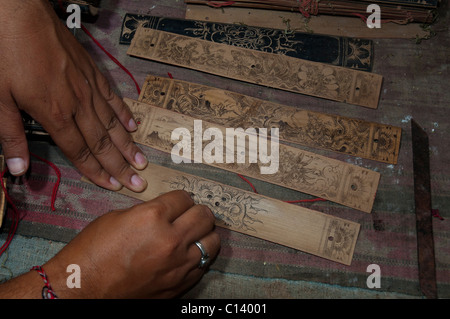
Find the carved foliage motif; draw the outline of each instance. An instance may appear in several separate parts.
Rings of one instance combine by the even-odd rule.
[[[354,224],[347,222],[343,220],[332,219],[329,224],[326,230],[326,234],[323,245],[322,252],[326,257],[345,262],[352,258],[354,243],[358,234],[358,230]]]
[[[280,89],[373,108],[377,108],[381,84],[381,76],[375,74],[298,59],[285,56],[230,46],[151,29],[139,28],[128,52],[132,55],[189,68],[239,80]]]
[[[140,99],[141,101],[194,117],[206,120],[228,127],[256,127],[267,128],[276,127],[280,129],[280,139],[294,143],[304,145],[395,164],[397,160],[401,132],[400,128],[387,125],[334,115],[300,110],[300,109],[281,105],[232,92],[187,82],[154,77],[149,76],[145,84]]]
[[[261,208],[257,208],[253,205],[259,201],[246,193],[235,190],[219,184],[215,184],[208,181],[195,178],[187,178],[183,176],[179,176],[174,180],[168,181],[172,189],[179,189],[184,190],[190,193],[195,203],[205,205],[209,207],[219,221],[225,226],[238,230],[256,232],[252,225],[256,223],[262,223],[257,216],[259,211],[266,211]]]
[[[279,164],[278,171],[274,174],[265,175],[260,173],[260,168],[267,165],[260,162],[258,157],[258,163],[250,163],[247,159],[246,163],[211,163],[210,165],[265,181],[302,192],[317,196],[370,213],[379,181],[379,174],[375,172],[299,149],[279,144]],[[136,120],[142,123],[138,131],[134,133],[135,141],[161,150],[170,153],[178,141],[172,141],[171,136],[172,128],[182,127],[189,129],[191,138],[193,134],[193,119],[180,114],[174,113],[142,103],[134,102],[130,106]],[[203,130],[214,124],[203,122]],[[203,141],[202,149],[209,141]],[[245,151],[248,160],[249,152]],[[191,142],[191,147],[196,146]]]

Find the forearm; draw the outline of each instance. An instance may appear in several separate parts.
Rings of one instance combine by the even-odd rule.
[[[43,282],[39,275],[30,271],[7,282],[1,285],[0,286],[0,299],[33,299],[42,298],[42,292]]]
[[[43,279],[36,270],[30,270],[30,271],[8,281],[0,286],[0,299],[42,299],[42,292],[45,285]],[[57,266],[52,260],[43,266],[43,268],[48,277],[48,280],[53,290],[57,297],[66,299],[71,298],[81,298],[81,289],[75,288],[67,288],[66,279],[70,274],[66,273],[64,268]]]

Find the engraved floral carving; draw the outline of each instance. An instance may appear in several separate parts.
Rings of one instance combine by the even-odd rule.
[[[248,142],[244,154],[246,158],[245,163],[230,163],[224,160],[220,163],[213,161],[209,165],[240,174],[316,196],[367,212],[371,211],[379,179],[379,173],[289,146],[279,144],[279,158],[271,160],[276,161],[278,171],[272,174],[261,174],[261,168],[268,167],[268,163],[262,163],[258,157],[256,162],[249,161],[249,153]],[[158,149],[170,153],[179,141],[172,141],[171,136],[172,129],[180,127],[187,128],[190,136],[183,137],[183,142],[188,142],[191,147],[195,147],[195,141],[191,142],[194,130],[193,120],[179,114],[169,112],[163,109],[136,102],[129,106],[137,121],[141,122],[140,128],[134,134],[135,141]],[[201,150],[211,142],[208,140],[201,140]],[[214,124],[204,122],[203,129],[214,126]],[[226,154],[226,143],[222,143],[224,149],[222,154]],[[267,151],[271,153],[271,147],[267,144]],[[191,148],[190,157],[195,153]],[[221,127],[222,133],[226,129]],[[236,154],[235,150],[230,150]]]
[[[198,204],[202,204],[208,206],[214,214],[217,219],[226,226],[239,230],[256,232],[252,225],[256,223],[263,223],[257,218],[258,212],[262,211],[267,212],[261,208],[257,208],[253,205],[259,202],[259,200],[246,193],[241,192],[219,184],[215,184],[207,181],[194,178],[189,179],[183,176],[179,176],[175,180],[169,181],[171,189],[181,189],[190,193],[194,201]]]
[[[348,261],[352,257],[353,244],[358,233],[358,229],[355,225],[342,220],[333,219],[329,224],[327,231],[326,230],[325,242],[323,250],[323,254],[327,257],[335,259],[344,262]]]
[[[280,129],[280,139],[294,143],[319,148],[390,163],[396,163],[401,135],[401,129],[397,127],[329,114],[305,111],[300,109],[281,105],[232,92],[187,82],[153,77],[149,77],[143,90],[142,101],[148,103],[197,118],[207,120],[228,127],[256,127],[267,128],[276,127]]]
[[[264,85],[270,87],[368,107],[377,108],[382,76],[375,74],[298,59],[282,55],[253,50],[201,40],[146,28],[139,28],[128,51],[128,54],[176,65],[252,83]],[[148,48],[148,42],[152,42],[152,46]],[[354,84],[355,76],[359,80]]]

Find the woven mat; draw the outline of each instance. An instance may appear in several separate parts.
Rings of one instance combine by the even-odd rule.
[[[378,110],[369,110],[348,105],[260,87],[197,72],[128,57],[124,46],[118,44],[123,16],[128,12],[175,17],[184,17],[183,4],[177,1],[148,1],[130,2],[122,0],[111,4],[105,1],[100,18],[95,25],[86,25],[96,38],[133,73],[139,83],[143,83],[145,76],[150,73],[159,76],[167,76],[168,71],[178,79],[216,86],[280,103],[323,112],[328,112],[401,126],[404,131],[398,166],[388,165],[357,158],[317,151],[322,154],[379,171],[382,176],[372,215],[361,213],[330,202],[306,203],[306,207],[361,223],[361,229],[351,266],[345,266],[285,247],[223,229],[217,229],[223,242],[220,254],[208,274],[187,296],[193,297],[306,298],[317,295],[317,291],[323,291],[322,297],[359,297],[400,296],[420,297],[418,277],[411,149],[410,118],[416,117],[430,135],[432,175],[433,205],[446,220],[433,220],[437,268],[438,292],[440,297],[450,297],[450,214],[448,210],[450,193],[449,136],[448,104],[450,92],[446,87],[450,75],[448,51],[450,40],[449,31],[419,45],[408,41],[380,40],[375,47],[376,57],[374,72],[385,76],[384,89]],[[80,182],[80,173],[68,162],[57,148],[49,143],[35,142],[30,145],[33,152],[55,163],[62,171],[62,180],[56,203],[57,211],[50,210],[50,197],[56,176],[50,166],[33,159],[29,174],[23,178],[11,180],[8,188],[11,196],[24,216],[17,231],[20,236],[33,236],[52,241],[67,242],[96,217],[110,210],[128,207],[139,201]],[[114,64],[80,31],[77,35],[120,95],[137,99],[134,83]],[[169,155],[147,148],[143,148],[150,161],[249,190],[249,186],[234,174],[198,164],[180,166],[172,163]],[[308,198],[306,195],[269,184],[252,180],[259,193],[283,200]],[[369,264],[378,264],[381,269],[381,288],[371,290],[367,288],[366,281],[369,274],[366,270]],[[6,234],[9,223],[8,217],[1,232]],[[351,293],[353,288],[364,293]],[[13,245],[9,250],[21,248]]]

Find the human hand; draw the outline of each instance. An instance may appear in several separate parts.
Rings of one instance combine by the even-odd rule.
[[[53,289],[59,298],[167,298],[176,297],[196,283],[205,272],[205,268],[198,268],[201,252],[194,242],[199,241],[203,244],[211,259],[215,258],[220,247],[220,238],[214,231],[214,216],[206,206],[195,204],[186,191],[174,191],[126,210],[110,212],[100,217],[88,226],[43,267],[48,275]],[[81,274],[81,288],[69,289],[66,285],[66,269],[69,264],[76,264],[80,266]]]
[[[134,143],[129,133],[137,128],[130,111],[120,98],[113,93],[106,79],[100,72],[89,55],[58,18],[46,0],[0,0],[1,9],[0,16],[0,69],[2,73],[0,80],[0,140],[10,174],[18,176],[25,173],[29,165],[29,153],[20,111],[25,111],[43,126],[66,156],[84,175],[99,186],[112,190],[117,190],[124,186],[136,192],[143,191],[147,184],[129,165],[139,170],[145,168],[147,160]]]

